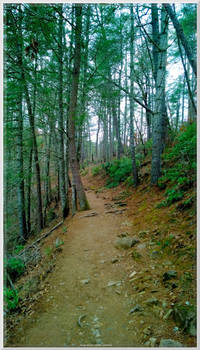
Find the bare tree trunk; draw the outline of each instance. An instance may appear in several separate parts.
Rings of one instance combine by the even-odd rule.
[[[85,38],[84,53],[83,58],[84,56],[83,78],[82,92],[81,101],[81,119],[79,123],[78,143],[77,148],[77,153],[78,161],[80,161],[81,157],[82,137],[83,129],[82,131],[86,112],[86,97],[88,92],[87,89],[87,79],[88,59],[88,52],[89,40],[90,20],[90,4],[88,4],[87,7],[86,21],[85,30]]]
[[[31,144],[31,146],[29,155],[28,172],[27,189],[27,233],[30,234],[31,230],[31,183],[32,165],[32,161],[33,149]]]
[[[72,83],[72,87],[70,99],[69,112],[69,148],[70,164],[72,172],[73,178],[76,188],[81,210],[85,210],[89,208],[89,205],[85,194],[80,175],[79,168],[79,164],[77,158],[75,140],[75,118],[76,114],[77,98],[79,79],[80,70],[81,48],[81,42],[82,20],[82,4],[75,4],[75,17],[76,19],[75,38],[74,65],[73,70]]]
[[[50,185],[50,153],[51,147],[52,133],[50,129],[49,137],[46,137],[46,154],[45,171],[45,192],[44,209],[44,226],[46,222],[46,215],[47,209],[50,203],[51,199],[49,195]]]
[[[19,227],[20,238],[22,241],[26,240],[27,236],[26,218],[25,209],[25,201],[24,182],[23,149],[23,122],[22,101],[23,95],[22,91],[22,87],[20,85],[19,89],[18,104],[18,111],[16,120],[17,126],[16,125],[17,130],[16,141],[16,159],[18,173],[17,171],[18,178],[17,187],[18,211]],[[17,38],[18,40],[18,60],[20,67],[20,78],[23,78],[22,70],[23,66],[22,57],[22,45],[21,41],[22,31],[22,18],[21,5],[19,5],[19,30]]]
[[[138,176],[138,174],[136,164],[135,152],[134,131],[134,123],[133,119],[134,109],[134,102],[133,98],[134,88],[134,21],[133,6],[131,3],[130,8],[131,25],[130,46],[130,144],[131,152],[132,164],[132,168],[134,184],[135,188],[137,186],[139,181]]]
[[[16,119],[17,124],[16,151],[16,160],[18,172],[18,182],[17,189],[18,207],[19,229],[20,237],[22,241],[27,239],[27,234],[26,220],[25,209],[25,200],[24,183],[24,179],[23,158],[23,126],[22,105],[22,94],[20,93],[18,105],[19,111],[18,109],[17,121]]]
[[[152,156],[151,184],[157,184],[159,178],[161,174],[161,156],[163,148],[163,139],[165,135],[166,117],[165,94],[165,88],[166,66],[166,60],[168,37],[168,18],[167,14],[162,6],[161,15],[161,31],[160,35],[159,46],[161,50],[158,54],[158,62],[156,78],[155,84],[156,86],[155,111],[153,118],[153,135]],[[153,14],[152,12],[152,23],[153,21]]]
[[[59,181],[60,187],[60,193],[62,212],[63,220],[69,213],[69,208],[68,197],[66,192],[65,175],[65,168],[64,145],[64,134],[63,111],[63,28],[62,7],[62,3],[59,7],[60,14],[59,17],[59,38],[58,53],[59,63],[58,61],[59,69],[59,84],[58,88],[59,106],[58,130],[59,136],[59,173],[60,177]]]
[[[98,159],[98,141],[99,137],[100,125],[100,117],[98,117],[98,127],[96,137],[96,159]]]

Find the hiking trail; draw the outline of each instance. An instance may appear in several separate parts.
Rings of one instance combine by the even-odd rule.
[[[52,241],[59,237],[63,240],[62,251],[56,258],[55,267],[45,280],[43,294],[33,306],[30,313],[20,321],[18,327],[10,338],[7,346],[30,347],[102,346],[125,347],[138,347],[150,340],[149,346],[155,346],[163,338],[172,339],[182,342],[186,341],[192,344],[191,338],[180,333],[174,334],[173,329],[175,323],[167,318],[163,319],[164,314],[167,313],[173,295],[169,294],[169,290],[163,287],[159,281],[163,261],[157,261],[149,256],[146,238],[138,237],[134,230],[134,217],[129,217],[129,209],[126,202],[113,199],[114,190],[95,191],[84,177],[87,197],[92,209],[84,212],[77,212],[74,217],[66,219],[63,225],[68,229],[64,233],[61,225],[47,240]],[[115,242],[120,236],[137,238],[139,242],[131,249],[116,249]],[[164,266],[174,270],[173,263],[164,260]],[[137,248],[136,260],[130,257]],[[137,260],[137,254],[143,257]]]

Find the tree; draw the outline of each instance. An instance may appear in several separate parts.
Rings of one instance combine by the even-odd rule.
[[[166,118],[165,95],[165,90],[166,68],[166,63],[168,39],[168,16],[165,11],[163,6],[161,12],[161,16],[160,33],[155,33],[153,27],[153,37],[155,41],[154,46],[159,47],[159,51],[154,53],[154,74],[156,94],[155,97],[155,111],[153,117],[153,136],[152,155],[152,159],[151,182],[153,184],[157,184],[159,178],[161,174],[161,156],[163,149],[163,141],[166,128]],[[154,21],[154,16],[156,16],[156,23],[157,21],[157,11],[154,10],[154,6],[158,5],[152,5],[152,24]],[[155,30],[158,31],[158,25]],[[159,34],[159,42],[157,39]],[[156,39],[154,38],[156,34]]]
[[[134,182],[134,186],[138,186],[138,176],[136,164],[135,154],[134,135],[134,124],[133,120],[134,108],[133,94],[134,88],[134,42],[134,22],[133,5],[131,5],[130,8],[131,24],[130,43],[130,97],[130,143],[132,162],[133,176]]]
[[[75,18],[76,22],[75,31],[75,39],[74,60],[74,64],[72,76],[72,85],[70,98],[69,111],[69,146],[70,164],[73,178],[76,188],[81,210],[85,210],[89,208],[89,206],[84,190],[80,175],[79,168],[79,164],[77,158],[75,140],[75,124],[77,101],[78,88],[79,80],[80,69],[81,47],[82,20],[82,5],[77,5],[76,3],[75,8]]]

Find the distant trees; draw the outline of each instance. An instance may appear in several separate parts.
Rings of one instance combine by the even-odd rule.
[[[130,156],[132,160],[133,182],[136,187],[139,182],[138,169],[139,150],[146,154],[146,140],[148,145],[152,145],[152,169],[151,182],[156,185],[162,170],[162,152],[167,140],[167,132],[178,129],[187,120],[194,120],[196,116],[196,5],[186,4],[177,7],[167,4],[131,4],[75,4],[4,4],[5,100],[4,122],[5,138],[5,210],[7,239],[10,246],[17,240],[26,240],[32,232],[41,230],[48,223],[52,208],[60,202],[61,217],[65,218],[70,212],[71,182],[73,191],[73,211],[76,211],[76,193],[81,210],[89,208],[79,170],[92,162],[108,162],[114,158]],[[175,79],[168,79],[172,64],[177,65],[181,74]]]

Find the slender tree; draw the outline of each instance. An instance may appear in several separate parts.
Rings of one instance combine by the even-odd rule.
[[[74,64],[72,76],[72,88],[70,97],[69,114],[69,146],[70,164],[72,172],[73,180],[75,184],[81,210],[85,210],[89,208],[89,206],[84,190],[79,170],[79,164],[77,158],[75,140],[75,124],[77,101],[78,88],[79,80],[80,69],[81,47],[81,43],[82,21],[82,5],[75,4],[75,18],[76,22],[75,33],[75,39],[74,60]]]

